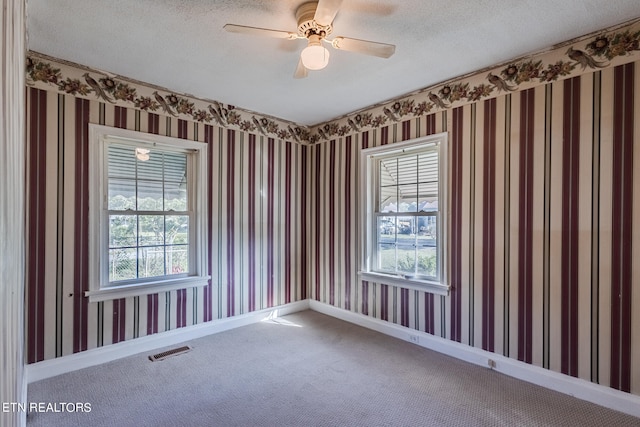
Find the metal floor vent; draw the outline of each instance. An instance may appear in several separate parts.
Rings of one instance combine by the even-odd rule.
[[[185,353],[192,349],[188,346],[183,346],[177,348],[168,350],[154,355],[149,356],[150,361],[158,361],[163,360],[169,357]]]

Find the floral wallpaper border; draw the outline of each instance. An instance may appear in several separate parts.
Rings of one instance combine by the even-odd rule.
[[[34,52],[28,52],[26,59],[26,85],[46,90],[56,90],[61,93],[141,110],[238,130],[257,133],[270,137],[301,143],[309,141],[310,133],[308,128],[294,123],[263,116],[215,101],[206,101],[154,88],[79,66],[67,64]]]
[[[207,101],[158,89],[76,65],[71,65],[34,52],[29,52],[26,59],[26,81],[27,85],[118,105],[244,131],[295,142],[312,144],[365,131],[443,110],[556,81],[637,60],[640,55],[640,17],[629,23],[585,37],[574,43],[569,42],[555,49],[516,60],[481,72],[423,89],[417,92],[310,128],[290,122],[261,115],[215,101]]]
[[[417,93],[410,95],[325,123],[312,127],[309,142],[315,143],[377,128],[443,110],[495,97],[505,93],[524,90],[543,84],[562,80],[593,71],[619,65],[637,60],[640,56],[640,18],[614,30],[604,30],[573,44],[569,43],[550,51],[533,55],[524,59],[516,60],[484,72],[475,73],[470,76],[423,89]]]

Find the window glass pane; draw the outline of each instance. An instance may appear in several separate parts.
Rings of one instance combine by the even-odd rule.
[[[380,206],[379,207],[379,212],[397,212],[397,189],[396,185],[391,187],[381,187],[379,193]]]
[[[403,274],[414,274],[415,270],[415,246],[411,245],[412,246],[404,245],[398,245],[397,252],[397,272]]]
[[[398,165],[397,180],[398,184],[414,184],[418,182],[418,155],[406,155],[398,158]]]
[[[128,247],[135,247],[137,244],[137,216],[133,215],[109,215],[109,248]]]
[[[419,232],[417,238],[417,259],[418,259],[417,274],[424,275],[431,277],[437,277],[437,267],[438,263],[437,256],[437,216],[428,216],[419,218]]]
[[[166,270],[168,275],[175,274],[182,274],[188,272],[188,245],[173,245],[166,247]]]
[[[136,165],[135,148],[131,146],[126,146],[110,145],[108,148],[108,176],[111,178],[116,178],[135,179],[136,169]]]
[[[162,182],[148,181],[138,181],[138,210],[155,211],[163,211],[163,186]]]
[[[430,277],[437,277],[437,248],[434,246],[418,246],[417,251],[418,264],[417,273],[420,275],[424,275]]]
[[[419,184],[418,205],[418,211],[425,212],[430,212],[437,211],[438,207],[438,183],[437,182],[433,183],[423,183]]]
[[[438,157],[438,153],[437,149],[435,149],[419,155],[418,159],[419,167],[419,182],[423,183],[428,182],[437,182],[439,173]]]
[[[167,215],[165,218],[165,244],[169,245],[174,244],[184,244],[188,243],[189,227],[189,217],[186,215]]]
[[[378,269],[382,271],[395,272],[396,262],[396,258],[395,243],[378,243]]]
[[[163,165],[164,153],[155,149],[150,149],[148,155],[148,160],[137,160],[137,179],[148,180],[163,182]]]
[[[139,239],[138,246],[148,246],[163,245],[165,244],[164,237],[164,216],[158,215],[139,215]]]
[[[398,187],[399,199],[398,212],[417,212],[417,191],[418,189],[417,184],[412,184],[410,185],[402,185]]]
[[[415,252],[416,238],[415,234],[416,224],[416,217],[398,217],[397,256],[397,271],[404,273],[413,273],[415,270]]]
[[[132,279],[136,278],[136,248],[130,248],[128,249],[109,249],[109,282],[115,281]]]
[[[187,165],[187,161],[186,154],[182,153],[166,152],[164,154],[164,181],[167,182],[182,184],[186,187]]]
[[[397,174],[398,176],[398,167],[396,158],[391,158],[387,159],[381,159],[379,163],[379,184],[381,187],[392,186],[396,186],[398,183]]]
[[[395,243],[396,237],[396,217],[392,216],[378,216],[378,242],[387,243]]]
[[[108,184],[108,210],[126,210],[128,209],[135,210],[136,206],[135,185],[135,180],[117,179],[109,179]]]
[[[402,217],[397,217],[397,223],[398,241],[402,240],[405,241],[409,240],[414,243],[414,238],[416,230],[416,224],[415,217],[411,216],[404,216]]]
[[[177,183],[165,182],[165,188],[164,193],[165,201],[164,205],[166,210],[183,211],[188,211],[186,184],[184,185]]]
[[[154,247],[144,247],[138,249],[138,274],[140,278],[153,277],[161,276],[165,275],[164,246],[156,246]]]

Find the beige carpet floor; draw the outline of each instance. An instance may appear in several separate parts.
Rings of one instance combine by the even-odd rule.
[[[65,413],[30,413],[27,418],[28,426],[395,426],[640,426],[640,419],[511,378],[486,368],[475,366],[397,339],[311,311],[305,311],[270,321],[266,321],[191,341],[192,351],[157,362],[150,362],[146,353],[47,379],[30,385],[28,391],[29,402],[78,402],[91,404],[91,412]]]

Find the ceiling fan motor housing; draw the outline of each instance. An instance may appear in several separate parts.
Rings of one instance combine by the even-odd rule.
[[[309,37],[309,35],[315,34],[319,35],[323,38],[332,32],[332,25],[324,26],[318,25],[314,19],[318,3],[314,1],[301,4],[296,11],[296,17],[298,25],[298,35],[302,37]]]

